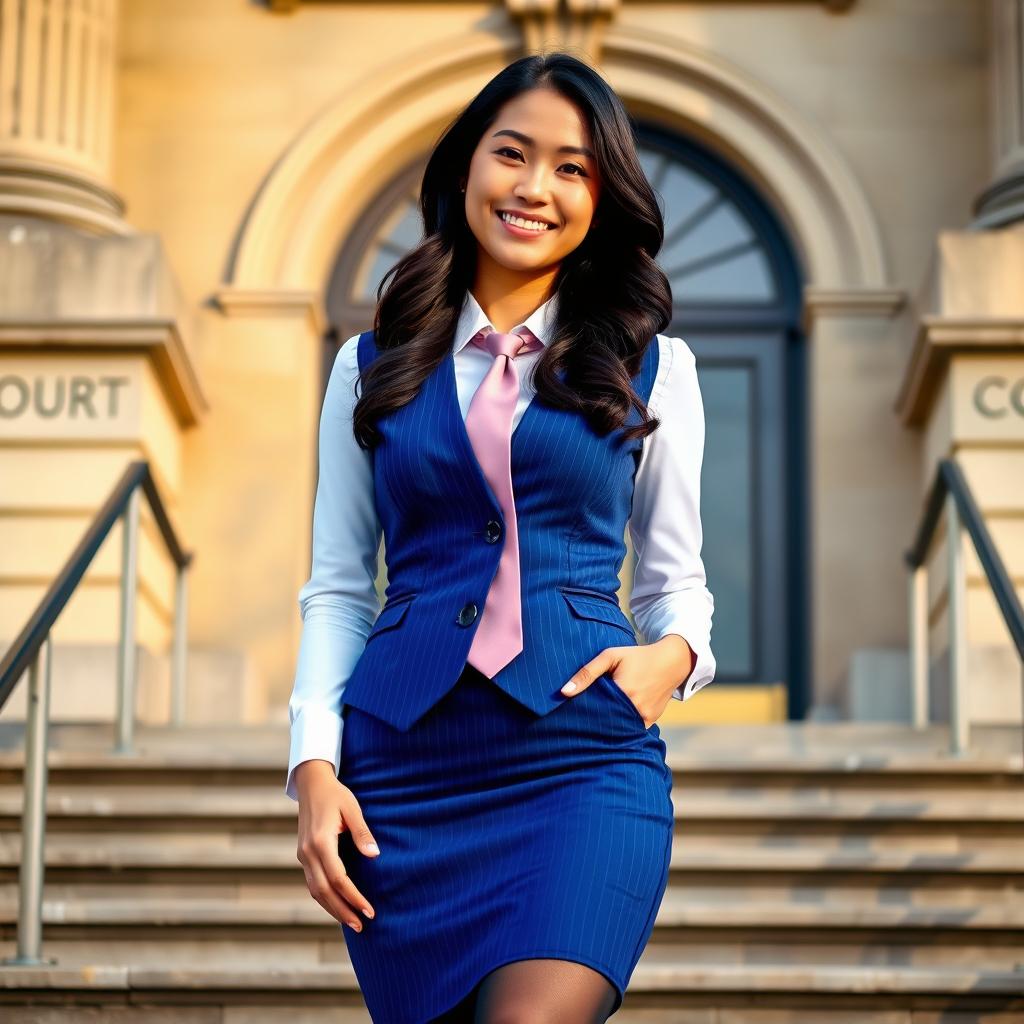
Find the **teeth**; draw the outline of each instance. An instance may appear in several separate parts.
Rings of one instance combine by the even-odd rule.
[[[500,211],[499,215],[504,221],[529,230],[546,230],[550,227],[547,223],[535,221],[526,220],[520,217],[515,217]]]

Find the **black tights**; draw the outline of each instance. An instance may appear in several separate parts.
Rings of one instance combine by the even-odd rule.
[[[559,959],[524,959],[505,964],[490,972],[466,998],[429,1024],[605,1024],[615,1002],[616,990],[602,973],[579,962]]]

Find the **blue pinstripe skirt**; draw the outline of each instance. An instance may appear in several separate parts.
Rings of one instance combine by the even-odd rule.
[[[657,723],[647,728],[631,700],[608,673],[546,716],[536,716],[468,663],[455,686],[405,733],[354,706],[345,705],[339,779],[355,793],[381,853],[369,858],[355,847],[348,828],[339,835],[339,851],[349,875],[377,912],[358,933],[341,925],[353,968],[372,1019],[383,1024],[423,1024],[461,1002],[492,969],[514,960],[539,957],[575,960],[603,973],[616,989],[615,1011],[650,935],[667,885],[673,832],[672,779]]]

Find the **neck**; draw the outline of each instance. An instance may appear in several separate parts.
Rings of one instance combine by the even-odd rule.
[[[521,275],[514,275],[505,268],[500,268],[498,273],[478,273],[470,292],[486,315],[490,324],[499,332],[507,333],[515,326],[522,323],[548,299],[557,273],[557,268],[545,274],[526,278]]]

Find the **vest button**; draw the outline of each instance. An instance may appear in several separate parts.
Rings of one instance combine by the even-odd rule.
[[[475,603],[469,602],[461,609],[457,619],[458,624],[465,626],[470,625],[476,618],[478,613],[478,609]]]
[[[488,543],[495,543],[500,539],[502,532],[501,523],[495,520],[489,520],[486,526],[485,537]]]

